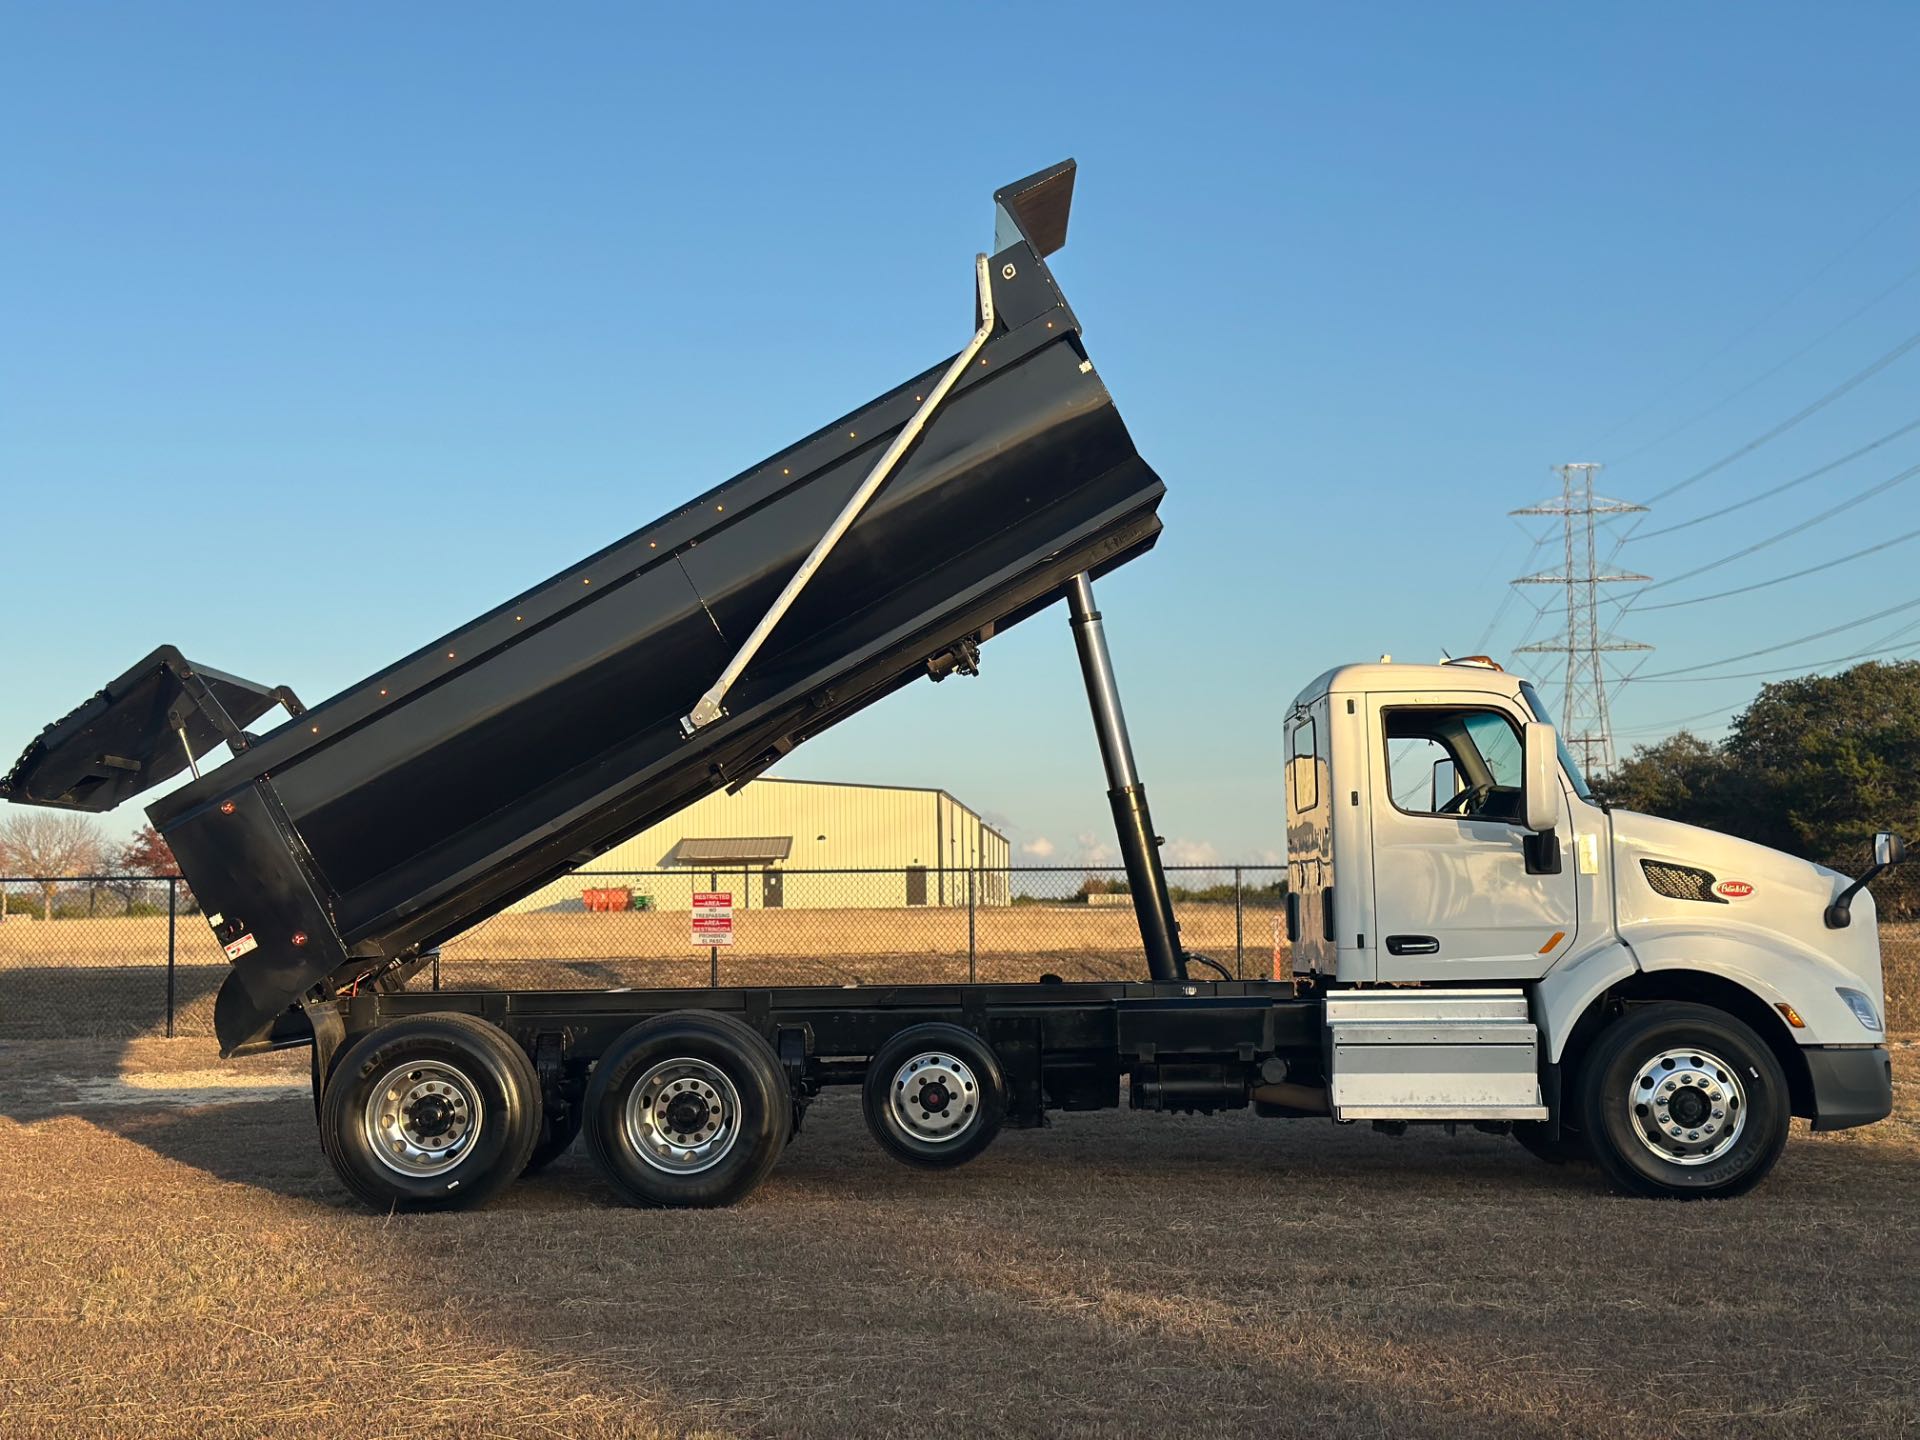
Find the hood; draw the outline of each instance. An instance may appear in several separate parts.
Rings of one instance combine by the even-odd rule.
[[[1850,973],[1878,1003],[1882,988],[1876,914],[1869,892],[1863,891],[1853,903],[1853,924],[1842,930],[1825,926],[1826,909],[1852,878],[1791,854],[1696,826],[1624,810],[1611,811],[1617,882],[1617,911],[1622,936],[1631,944],[1637,930],[1691,926],[1756,933],[1819,957]]]

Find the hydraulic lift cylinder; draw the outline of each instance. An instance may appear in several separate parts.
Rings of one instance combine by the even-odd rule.
[[[1073,632],[1106,774],[1117,837],[1152,980],[1179,982],[1187,976],[1175,919],[1144,787],[1139,780],[1100,613],[1095,607],[1089,575],[1080,572],[1066,586]]]

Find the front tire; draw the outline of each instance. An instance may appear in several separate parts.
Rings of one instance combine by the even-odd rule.
[[[598,1169],[624,1201],[637,1206],[702,1208],[731,1205],[756,1188],[777,1161],[792,1127],[793,1103],[786,1074],[766,1041],[743,1022],[711,1012],[681,1010],[643,1021],[619,1037],[594,1067],[582,1106],[587,1147]]]
[[[1785,1147],[1792,1116],[1785,1072],[1769,1047],[1744,1022],[1704,1005],[1669,1002],[1630,1008],[1625,1017],[1601,1032],[1584,1062],[1581,1086],[1583,1128],[1596,1163],[1617,1189],[1643,1196],[1687,1199],[1732,1197],[1750,1190],[1770,1172]]]
[[[475,1207],[494,1197],[524,1169],[541,1127],[541,1093],[532,1065],[522,1048],[497,1027],[466,1015],[443,1013],[395,1022],[371,1031],[343,1053],[330,1071],[320,1102],[319,1130],[323,1151],[347,1189],[376,1210],[434,1210]]]

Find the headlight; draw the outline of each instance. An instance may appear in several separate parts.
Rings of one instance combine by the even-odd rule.
[[[1883,1029],[1882,1022],[1875,1009],[1871,999],[1862,991],[1841,987],[1837,989],[1837,993],[1852,1011],[1863,1026],[1870,1031],[1878,1033]]]

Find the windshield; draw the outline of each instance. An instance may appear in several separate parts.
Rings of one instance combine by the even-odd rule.
[[[1583,800],[1591,800],[1591,794],[1583,775],[1564,739],[1556,731],[1558,756],[1561,767],[1572,784],[1576,794]],[[1553,718],[1532,683],[1523,680],[1520,687],[1523,696],[1535,719],[1548,724],[1554,724]]]

